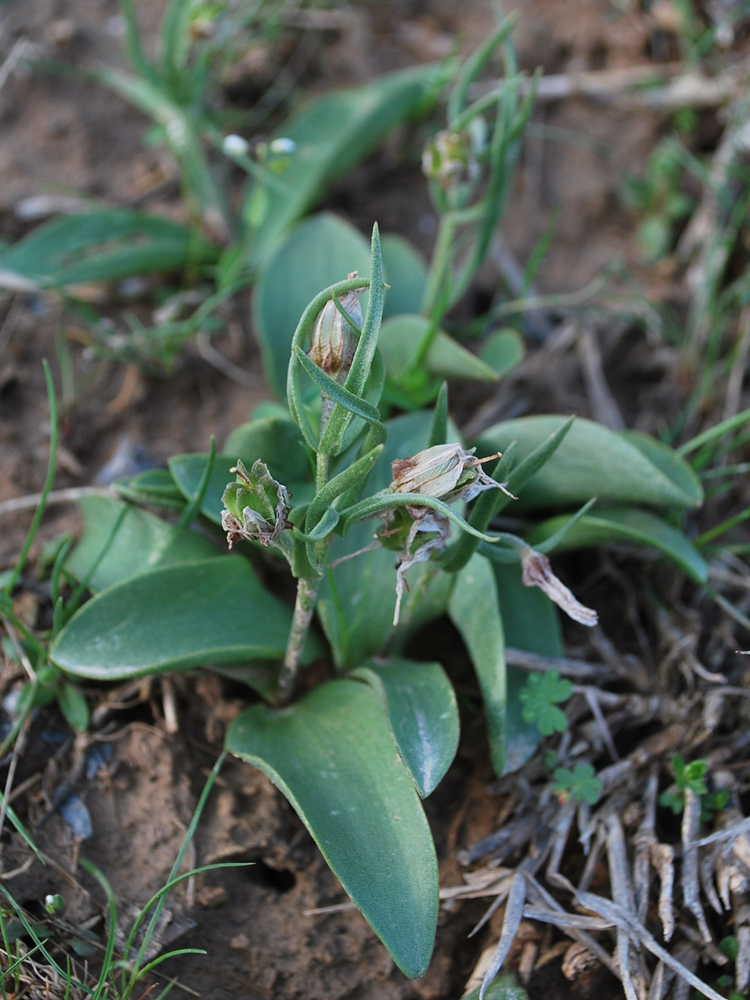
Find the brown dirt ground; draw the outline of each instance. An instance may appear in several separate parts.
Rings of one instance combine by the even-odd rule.
[[[466,936],[486,907],[478,900],[443,909],[433,963],[423,980],[407,983],[356,911],[309,917],[303,911],[343,901],[343,893],[288,804],[261,774],[235,761],[223,769],[187,861],[191,866],[222,860],[255,862],[251,867],[208,873],[173,894],[171,926],[191,928],[175,939],[175,947],[204,947],[209,954],[173,960],[162,971],[210,1000],[277,998],[308,1000],[450,1000],[459,996],[481,951],[499,932],[498,916],[474,939]],[[36,492],[43,481],[49,435],[40,358],[49,357],[59,380],[61,359],[71,358],[74,386],[63,399],[61,468],[56,487],[88,484],[127,434],[159,462],[176,452],[206,448],[210,433],[220,442],[268,392],[260,380],[251,389],[227,379],[187,347],[168,381],[100,360],[81,343],[73,316],[57,298],[0,302],[0,501]],[[47,818],[34,837],[56,866],[35,866],[8,885],[33,912],[46,892],[64,892],[68,924],[78,928],[101,911],[101,893],[90,878],[70,883],[78,853],[96,863],[110,880],[122,909],[143,903],[165,880],[228,722],[242,706],[243,690],[210,674],[175,679],[180,730],[176,736],[164,731],[160,682],[142,684],[109,714],[111,761],[78,787],[92,817],[93,836],[81,844],[57,814]],[[537,109],[533,123],[582,134],[598,142],[597,148],[530,138],[504,230],[506,243],[522,262],[554,218],[555,241],[536,282],[545,293],[578,290],[614,258],[624,258],[638,272],[632,221],[616,196],[625,173],[641,166],[664,125],[659,118],[571,100]],[[117,98],[89,84],[34,72],[12,76],[0,91],[0,234],[11,240],[25,231],[14,212],[20,198],[45,192],[81,194],[104,203],[134,205],[179,216],[180,208],[168,168],[141,145],[146,121]],[[309,71],[311,89],[363,79],[385,70],[444,55],[457,31],[466,51],[486,36],[494,20],[485,0],[395,0],[349,7],[344,28],[319,39]],[[516,36],[522,67],[554,73],[640,65],[650,57],[651,28],[636,4],[586,0],[529,0],[516,6],[521,14]],[[15,0],[0,7],[0,50],[6,54],[16,38],[27,37],[45,55],[80,64],[123,64],[115,0],[39,0],[32,4]],[[500,803],[485,791],[491,779],[476,720],[468,719],[457,761],[440,789],[426,804],[441,856],[441,885],[461,881],[456,852],[493,831]],[[388,147],[331,192],[328,203],[367,229],[376,217],[384,230],[400,231],[429,248],[429,204],[417,170],[396,163],[395,147]],[[612,337],[607,362],[617,373],[611,385],[630,425],[654,431],[682,399],[679,373],[653,361],[641,335],[626,331]],[[30,736],[15,784],[28,780],[28,815],[32,826],[46,816],[43,793],[65,779],[81,747],[51,746],[60,723],[46,715]],[[564,357],[555,371],[533,371],[513,387],[528,402],[544,398],[547,410],[591,413],[576,358]],[[240,299],[219,348],[236,363],[259,374],[259,358],[249,323],[247,301]],[[614,983],[604,974],[570,984],[551,966],[531,979],[532,997],[612,993]],[[5,517],[0,542],[0,570],[13,563],[29,516]],[[74,510],[55,508],[44,521],[43,540],[79,525]],[[138,18],[151,40],[164,5],[160,0],[138,0]],[[44,596],[29,588],[21,598],[30,621],[43,612]],[[16,841],[6,847],[5,869],[24,856]],[[150,175],[164,169],[164,184],[147,195]],[[645,359],[654,365],[650,380],[642,378]]]

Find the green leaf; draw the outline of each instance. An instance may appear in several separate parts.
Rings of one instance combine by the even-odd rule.
[[[67,216],[42,225],[16,244],[0,253],[0,272],[30,282],[37,288],[51,288],[65,285],[118,280],[136,275],[178,270],[189,264],[197,265],[213,262],[217,256],[217,249],[186,228],[160,218],[119,209]]]
[[[630,542],[654,547],[669,557],[696,583],[705,583],[708,576],[708,568],[702,557],[684,534],[653,513],[635,508],[622,508],[597,509],[595,514],[584,515],[567,532],[555,550],[562,551],[617,542]],[[571,518],[560,516],[542,523],[527,538],[529,545],[535,547],[562,529]]]
[[[254,239],[251,263],[267,265],[267,258],[287,229],[313,206],[325,189],[336,179],[345,175],[365,156],[377,147],[390,130],[423,109],[425,102],[435,90],[441,68],[432,64],[387,75],[361,87],[338,91],[313,101],[282,125],[276,137],[291,139],[296,143],[295,153],[273,187],[268,187],[268,208]],[[316,283],[313,293],[342,277],[358,265],[354,264],[326,280]]]
[[[622,431],[619,435],[639,450],[651,462],[687,497],[692,497],[692,506],[699,507],[703,501],[703,490],[700,480],[692,466],[685,461],[678,452],[660,441],[644,433],[636,431]]]
[[[556,732],[565,732],[568,727],[567,717],[556,705],[569,699],[572,693],[572,684],[567,679],[561,679],[557,671],[552,670],[543,674],[530,674],[520,694],[520,699],[523,705],[522,713],[525,720],[535,724],[543,735],[548,736]]]
[[[370,269],[370,252],[366,239],[348,223],[328,212],[306,220],[294,228],[268,261],[259,276],[253,300],[253,318],[261,349],[266,377],[280,398],[284,398],[287,372],[293,336],[299,320],[307,306],[321,290],[346,278],[347,274],[355,270],[362,276],[368,276]],[[363,312],[367,296],[365,292],[362,298]]]
[[[528,995],[524,988],[518,984],[512,974],[506,974],[498,977],[489,984],[484,992],[483,1000],[528,1000]],[[481,987],[478,987],[466,996],[463,1000],[479,1000]]]
[[[654,464],[655,453],[647,455],[640,435],[637,447],[628,437],[587,420],[577,418],[559,448],[524,488],[514,509],[524,509],[549,506],[577,505],[597,496],[602,501],[661,507],[697,507],[700,503],[700,492],[696,490],[692,476],[677,475],[676,464],[683,468],[683,462],[676,453],[668,471],[664,471],[663,452],[659,451],[659,464]],[[517,458],[522,459],[564,423],[566,418],[555,416],[533,416],[500,423],[482,433],[479,446],[480,452],[502,451],[514,439],[518,441]]]
[[[423,257],[410,242],[399,236],[391,234],[387,234],[382,237],[381,245],[386,281],[390,287],[385,298],[384,318],[408,313],[419,314],[427,278],[427,267]]]
[[[117,680],[153,673],[248,660],[282,658],[291,624],[291,610],[263,589],[246,560],[230,555],[146,572],[107,589],[83,606],[60,632],[50,650],[50,659],[68,674],[99,680]]]
[[[493,565],[507,647],[554,657],[563,655],[563,644],[557,609],[540,589],[526,587],[522,585],[520,564]],[[520,695],[529,674],[519,668],[509,666],[507,670],[507,735],[506,768],[508,772],[516,770],[532,757],[541,742],[541,735],[536,726],[523,718]]]
[[[58,694],[58,703],[61,711],[67,723],[74,729],[80,732],[85,732],[88,728],[90,720],[90,713],[85,697],[76,686],[68,682],[64,682]]]
[[[455,692],[442,667],[437,663],[419,663],[401,658],[392,658],[384,663],[371,662],[353,671],[353,675],[369,683],[383,699],[389,724],[398,750],[416,785],[421,797],[426,797],[437,787],[455,757],[459,735],[459,720]]]
[[[220,552],[212,542],[191,530],[178,528],[143,510],[132,507],[120,500],[106,497],[90,496],[79,500],[84,519],[84,532],[78,544],[65,563],[65,571],[80,581],[86,580],[89,590],[97,592],[151,569],[219,556]],[[113,535],[120,517],[120,525]]]
[[[280,788],[309,830],[331,868],[404,973],[413,979],[426,971],[432,951],[438,910],[438,869],[431,835],[412,779],[396,752],[380,695],[366,684],[351,680],[338,680],[319,686],[288,709],[272,710],[257,704],[233,721],[226,736],[226,750],[257,766]]]
[[[505,643],[494,574],[487,560],[475,554],[466,566],[457,574],[448,606],[448,614],[464,640],[473,664],[483,697],[492,763],[496,774],[503,775],[506,762],[506,701],[507,695],[505,653]]]
[[[524,350],[523,339],[517,331],[510,329],[504,329],[492,333],[483,343],[479,353],[479,358],[490,367],[498,378],[504,377],[516,368],[524,358]]]
[[[430,325],[430,320],[420,315],[398,315],[384,322],[381,329],[379,345],[384,359],[388,376],[397,383],[400,374],[407,369]],[[425,364],[430,374],[438,378],[469,379],[484,381],[495,381],[497,377],[494,370],[481,359],[467,350],[442,331],[438,330],[426,358]]]

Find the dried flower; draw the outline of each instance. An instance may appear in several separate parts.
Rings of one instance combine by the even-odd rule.
[[[549,559],[544,555],[530,548],[524,548],[521,552],[521,560],[523,573],[522,581],[525,586],[537,586],[572,619],[590,628],[598,623],[598,616],[595,611],[584,606],[576,600],[572,593],[553,573]]]
[[[399,621],[401,603],[404,591],[409,589],[405,576],[406,571],[412,566],[429,560],[433,552],[444,549],[450,534],[450,522],[446,516],[427,508],[421,508],[423,515],[420,519],[413,520],[405,541],[405,545],[399,556],[396,578],[396,603],[394,613],[393,626],[397,625]],[[428,536],[419,540],[418,535]]]
[[[445,444],[431,447],[410,458],[395,460],[392,464],[393,479],[390,489],[400,493],[421,493],[438,498],[449,504],[459,500],[470,501],[485,489],[498,488],[514,499],[505,486],[489,477],[481,468],[481,464],[501,457],[499,453],[482,459],[473,458],[474,449],[467,451],[458,444]],[[429,508],[410,505],[408,510],[413,518],[418,519],[424,517]]]
[[[282,531],[291,525],[286,521],[290,508],[290,495],[286,488],[272,478],[266,465],[260,459],[254,463],[249,475],[242,461],[238,459],[237,466],[229,470],[237,475],[237,480],[226,487],[222,499],[225,508],[222,512],[222,526],[227,533],[228,547],[241,540],[257,541],[267,547],[275,544]]]

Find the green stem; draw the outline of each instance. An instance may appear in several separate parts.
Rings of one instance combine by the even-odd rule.
[[[316,600],[318,581],[299,578],[297,584],[297,593],[293,618],[284,661],[280,674],[276,693],[277,703],[282,706],[291,699],[302,653],[313,614]]]
[[[455,237],[456,223],[453,212],[449,212],[441,218],[438,235],[433,255],[422,305],[422,314],[433,320],[437,326],[443,314],[436,315],[436,310],[440,303],[445,285],[445,279],[450,267],[453,243]]]

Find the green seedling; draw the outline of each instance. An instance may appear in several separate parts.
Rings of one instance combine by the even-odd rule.
[[[602,781],[596,775],[594,767],[589,762],[575,765],[572,771],[561,767],[554,771],[555,782],[553,786],[553,790],[563,802],[569,800],[594,806],[600,798],[603,786]]]
[[[694,206],[694,200],[683,191],[684,186],[686,151],[673,140],[666,139],[651,154],[647,163],[645,175],[641,178],[632,177],[626,182],[623,197],[627,206],[643,217],[638,228],[637,237],[643,259],[647,263],[653,263],[668,255],[673,247],[675,230],[678,224],[690,215]]]
[[[688,763],[679,755],[675,755],[672,760],[672,769],[675,779],[676,791],[667,790],[659,796],[659,804],[671,810],[674,815],[680,815],[684,808],[685,790],[689,789],[701,799],[701,817],[705,820],[710,819],[714,812],[720,811],[726,807],[731,797],[730,792],[724,788],[710,793],[704,779],[708,766],[708,761],[700,759]]]
[[[573,692],[571,681],[561,678],[555,670],[542,674],[531,674],[519,695],[523,707],[522,712],[525,721],[535,724],[542,735],[549,736],[556,732],[565,732],[568,727],[568,720],[564,713],[557,705],[568,700]]]

